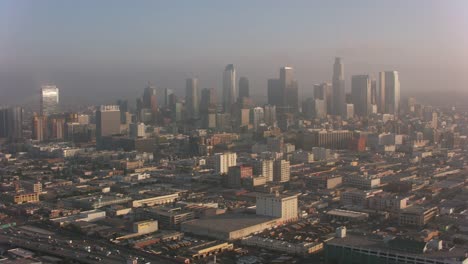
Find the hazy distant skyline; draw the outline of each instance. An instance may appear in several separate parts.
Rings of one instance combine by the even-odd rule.
[[[220,99],[224,66],[234,63],[238,76],[248,76],[252,96],[266,96],[267,79],[277,76],[280,66],[292,65],[302,94],[311,95],[315,83],[331,81],[334,57],[342,57],[345,69],[346,89],[350,90],[350,76],[357,74],[369,74],[376,77],[379,71],[397,70],[400,74],[402,93],[417,91],[452,90],[468,91],[468,1],[464,0],[330,1],[140,1],[120,1],[6,0],[0,2],[0,104],[26,103],[34,99],[43,83],[53,83],[59,87],[63,101],[82,100],[86,103],[112,102],[121,97],[131,100],[142,94],[148,80],[159,87],[172,89],[183,96],[186,78],[198,77],[200,88],[216,87]]]

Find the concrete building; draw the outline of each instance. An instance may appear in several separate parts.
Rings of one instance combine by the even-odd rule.
[[[298,218],[298,200],[297,195],[285,195],[277,193],[273,194],[258,194],[256,198],[256,215],[268,216],[278,218],[285,222],[295,220]]]
[[[265,160],[261,159],[263,160],[254,160],[253,165],[253,171],[254,175],[260,175],[266,178],[266,181],[269,182],[273,181],[273,177],[274,173],[273,167],[274,161],[272,160]]]
[[[418,206],[412,206],[400,211],[400,212],[398,221],[399,225],[416,226],[421,227],[425,225],[431,220],[438,214],[438,209],[437,207],[425,208]]]
[[[250,235],[256,232],[260,232],[266,229],[271,228],[281,222],[280,219],[271,217],[257,215],[235,214],[223,214],[212,217],[188,221],[181,224],[181,231],[187,233],[208,237],[216,239],[227,240],[229,241],[239,239]]]
[[[337,209],[332,209],[326,213],[327,217],[338,221],[344,221],[357,222],[366,221],[369,217],[370,216],[366,213],[358,212],[354,211]]]
[[[241,166],[233,166],[228,168],[227,181],[227,186],[230,188],[237,188],[241,187],[243,179],[250,178],[253,176],[253,171],[251,166],[239,165]]]
[[[102,140],[102,137],[107,136],[115,135],[116,134],[120,134],[120,111],[119,106],[115,105],[102,105],[97,109],[96,114],[96,138],[99,146]]]
[[[175,208],[165,207],[152,207],[154,208],[149,208],[145,210],[145,214],[149,217],[156,219],[161,227],[171,229],[180,227],[181,223],[195,219],[195,214],[188,210],[183,209],[179,207]]]
[[[429,244],[426,242],[399,238],[389,237],[377,238],[372,236],[348,235],[345,237],[328,241],[325,246],[325,263],[348,264],[356,263],[367,264],[392,263],[406,263],[429,264],[462,264],[467,263],[466,251],[464,247],[455,246],[449,250],[436,248],[428,250]]]
[[[156,232],[158,229],[158,221],[152,220],[144,220],[146,221],[141,221],[133,223],[133,232],[139,234],[146,234]]]
[[[213,158],[214,160],[214,169],[216,173],[222,174],[226,174],[228,171],[229,167],[236,166],[237,164],[237,154],[232,152],[228,152],[224,153],[216,153]]]
[[[373,176],[357,175],[346,175],[344,178],[344,184],[351,187],[354,187],[362,189],[372,189],[376,188],[380,186],[380,178],[372,177]]]
[[[290,162],[285,160],[275,160],[273,166],[273,181],[278,182],[288,182],[290,179]]]
[[[306,150],[312,150],[313,147],[321,147],[331,149],[344,149],[348,148],[353,137],[353,132],[348,130],[325,130],[311,129],[306,131],[305,131],[298,135],[299,144],[301,144],[297,147]]]
[[[143,199],[133,200],[132,205],[134,207],[142,207],[160,205],[169,204],[175,202],[179,198],[179,194],[177,193],[172,193],[174,194],[160,195]]]

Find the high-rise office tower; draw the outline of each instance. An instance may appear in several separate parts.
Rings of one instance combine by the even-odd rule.
[[[23,132],[22,128],[23,122],[23,116],[24,110],[20,107],[11,107],[9,108],[0,109],[0,138],[7,138],[12,141],[17,140],[23,138]]]
[[[169,98],[170,100],[170,95],[174,94],[172,89],[165,88],[164,91],[164,107],[169,107],[170,103]]]
[[[280,81],[281,93],[283,100],[282,105],[283,113],[297,113],[299,110],[298,85],[296,80],[294,80],[294,73],[292,67],[281,67],[280,70]]]
[[[59,112],[59,89],[54,85],[42,85],[41,87],[40,110],[41,115],[45,115],[46,116],[56,114]]]
[[[210,110],[214,110],[212,111],[216,112],[217,104],[216,93],[216,89],[212,88],[203,88],[201,92],[200,111],[203,112],[207,112]]]
[[[346,119],[350,119],[354,118],[355,114],[355,105],[353,104],[348,104],[350,103],[346,104],[346,116],[345,114]]]
[[[341,58],[336,57],[333,68],[332,87],[332,101],[331,99],[332,105],[331,110],[333,115],[339,115],[344,116],[345,112],[346,112],[345,107],[346,102],[345,99],[345,84],[344,71],[344,67]]]
[[[298,92],[298,84],[296,80],[294,80],[292,67],[280,67],[280,79],[268,79],[268,104],[276,106],[278,112],[283,118],[285,114],[294,114],[299,111]]]
[[[128,101],[126,100],[117,100],[117,105],[119,106],[121,119],[121,123],[124,124],[132,122],[130,121],[132,120],[127,120],[128,105]]]
[[[49,130],[48,134],[50,139],[59,140],[60,140],[64,139],[65,135],[65,119],[62,117],[53,117],[49,119],[48,126]]]
[[[239,80],[239,101],[241,102],[243,98],[249,98],[250,96],[249,85],[249,81],[247,77],[240,77]]]
[[[235,103],[236,98],[237,94],[236,77],[236,71],[233,64],[228,64],[225,68],[223,75],[223,106],[224,112],[230,112],[233,104]]]
[[[148,82],[148,86],[145,88],[142,99],[143,106],[141,107],[145,108],[150,109],[152,110],[150,111],[154,113],[157,112],[157,99],[156,88],[152,85],[149,83]]]
[[[279,79],[269,79],[268,82],[268,104],[272,106],[281,107],[282,103],[282,93]]]
[[[33,140],[42,141],[46,140],[48,137],[47,120],[47,116],[37,115],[36,114],[33,118],[32,123],[32,138]]]
[[[100,145],[103,136],[109,136],[117,134],[120,134],[120,111],[119,106],[115,105],[103,105],[97,108],[96,115],[96,137],[98,145]]]
[[[260,125],[260,124],[264,123],[264,109],[261,107],[257,107],[253,108],[253,126],[255,131],[257,131]]]
[[[438,114],[437,112],[433,112],[432,114],[431,127],[434,129],[438,129]]]
[[[276,124],[277,119],[276,116],[276,106],[274,105],[265,105],[264,108],[264,119],[266,124],[270,126],[275,126]]]
[[[319,99],[324,101],[326,109],[325,115],[328,113],[332,113],[332,108],[331,110],[332,104],[332,96],[333,92],[332,90],[332,86],[330,83],[324,82],[326,83],[322,83],[314,85],[314,99]]]
[[[8,137],[9,123],[8,125],[9,120],[8,115],[8,108],[4,108],[0,109],[0,138],[6,138]]]
[[[380,90],[384,92],[384,100],[383,98],[385,109],[385,113],[390,114],[398,115],[400,111],[400,80],[398,76],[398,71],[387,71],[379,76],[384,76],[384,82],[380,81],[380,84],[384,84],[384,88]]]
[[[373,105],[377,105],[378,99],[377,81],[375,78],[371,78],[371,104]]]
[[[213,88],[204,88],[201,93],[200,109],[200,113],[202,121],[202,127],[205,128],[214,128],[216,125],[217,99],[216,101],[216,90]]]
[[[354,110],[356,115],[363,117],[367,116],[371,111],[372,107],[371,106],[371,81],[368,75],[352,75],[351,94],[352,102],[354,105]]]
[[[195,119],[199,118],[200,110],[199,112],[200,102],[200,94],[198,86],[198,79],[194,78],[187,78],[186,81],[186,117],[190,119]]]
[[[385,108],[385,72],[379,72],[378,86],[377,89],[377,100],[378,112],[384,114],[382,113],[386,113]]]
[[[399,76],[397,71],[388,71],[384,72],[379,72],[379,92],[380,112],[383,113],[398,115],[400,108],[400,85]]]

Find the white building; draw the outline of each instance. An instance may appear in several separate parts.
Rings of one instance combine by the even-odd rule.
[[[215,172],[220,174],[224,174],[228,172],[229,167],[236,166],[237,164],[237,154],[235,153],[227,152],[225,153],[216,153],[214,156],[214,166]]]

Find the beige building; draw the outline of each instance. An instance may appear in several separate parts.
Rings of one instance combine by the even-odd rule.
[[[152,220],[144,220],[146,221],[142,221],[133,223],[133,232],[135,233],[142,234],[146,234],[150,233],[155,232],[158,230],[158,221]]]
[[[135,200],[132,202],[132,206],[135,207],[151,206],[167,204],[175,202],[179,197],[179,193],[173,193],[175,194],[170,194],[166,195],[158,196],[153,197],[139,200]]]
[[[290,179],[290,162],[285,160],[278,160],[274,162],[273,171],[273,180],[276,182],[288,182]]]
[[[420,227],[425,225],[436,216],[438,212],[438,208],[436,207],[429,208],[425,208],[417,206],[412,206],[401,211],[399,215],[399,224],[402,225],[414,226],[418,226]]]
[[[206,218],[202,218],[181,223],[181,231],[187,233],[223,240],[236,240],[250,235],[256,232],[260,232],[266,229],[271,228],[280,223],[280,219],[264,216],[256,215],[234,214],[224,214]]]
[[[278,193],[274,194],[261,194],[257,195],[256,202],[256,214],[259,215],[268,216],[272,217],[279,218],[283,221],[287,221],[296,220],[298,217],[298,202],[297,195],[282,195]]]
[[[237,164],[237,154],[235,153],[228,152],[226,153],[216,153],[214,156],[214,166],[213,166],[216,173],[222,174],[226,174],[228,171],[229,167],[236,166]]]

